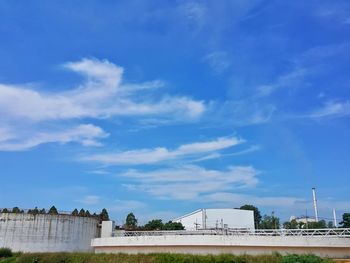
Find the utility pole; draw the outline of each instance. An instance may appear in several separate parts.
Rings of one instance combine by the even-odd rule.
[[[317,205],[316,192],[315,188],[312,188],[313,198],[313,202],[315,213],[315,221],[318,222],[318,214]]]
[[[337,210],[333,209],[333,224],[336,229],[337,225],[337,220],[336,215],[336,211]]]

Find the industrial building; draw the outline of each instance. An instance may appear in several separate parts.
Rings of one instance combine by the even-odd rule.
[[[255,229],[254,224],[254,211],[245,210],[230,208],[220,208],[218,209],[200,209],[193,212],[180,217],[174,219],[173,222],[180,222],[188,231],[208,229],[225,229],[223,228],[232,229]]]

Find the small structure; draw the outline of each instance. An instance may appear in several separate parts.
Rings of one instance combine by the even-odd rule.
[[[219,209],[200,209],[193,212],[180,217],[174,219],[173,222],[180,222],[184,226],[186,230],[190,231],[208,229],[250,229],[254,230],[254,212],[249,210],[245,210],[229,208],[221,208]]]

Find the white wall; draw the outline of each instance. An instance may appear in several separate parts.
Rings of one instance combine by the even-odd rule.
[[[172,220],[176,222],[180,222],[184,225],[186,230],[196,230],[196,222],[198,225],[198,229],[222,228],[222,223],[229,228],[245,228],[254,229],[254,211],[226,208],[223,209],[204,209],[198,210],[192,213],[179,218]]]
[[[283,254],[292,253],[296,253],[300,254],[311,253],[319,255],[340,258],[345,258],[350,257],[350,238],[322,236],[239,236],[217,235],[168,235],[166,236],[145,236],[98,238],[93,240],[92,245],[95,249],[95,253],[128,253],[132,254],[143,253],[178,253],[201,254],[220,254],[224,253],[243,254],[270,254],[274,252],[278,252]]]
[[[24,214],[0,213],[0,247],[6,247],[10,248],[14,251],[33,252],[49,252],[72,251],[88,251],[92,250],[91,245],[91,239],[98,237],[98,220],[93,218],[79,217],[68,215],[36,215]]]

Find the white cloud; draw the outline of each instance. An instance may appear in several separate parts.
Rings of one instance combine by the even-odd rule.
[[[320,118],[327,118],[338,117],[342,117],[350,115],[350,101],[337,102],[333,101],[328,101],[323,107],[316,110],[310,114],[305,117],[308,117],[317,119]]]
[[[222,73],[228,69],[231,65],[231,63],[230,61],[227,53],[222,51],[216,51],[206,55],[203,59],[206,63],[207,62],[214,72],[218,74]]]
[[[77,200],[77,202],[82,203],[88,205],[94,205],[99,203],[100,199],[100,197],[95,195],[89,195],[85,196],[81,199]]]
[[[81,144],[85,146],[99,146],[100,144],[97,140],[108,136],[109,135],[99,127],[95,126],[91,124],[82,124],[75,127],[58,131],[46,133],[44,132],[38,132],[26,134],[22,134],[21,131],[17,131],[11,134],[10,136],[0,139],[0,151],[18,151],[27,150],[41,144],[48,143],[61,143],[63,144],[71,142],[76,142]]]
[[[90,117],[97,118],[112,116],[155,115],[162,115],[167,114],[186,119],[196,118],[204,112],[205,108],[203,102],[184,97],[166,96],[157,100],[153,99],[143,100],[135,93],[141,89],[148,90],[150,86],[149,82],[145,84],[135,85],[121,85],[123,69],[105,60],[104,61],[84,59],[78,62],[70,62],[64,65],[66,68],[85,76],[86,80],[82,85],[70,91],[54,93],[46,93],[33,90],[22,86],[6,85],[0,84],[0,113],[9,118],[24,118],[33,121],[54,120]],[[155,81],[152,86],[161,85],[161,82]]]
[[[113,212],[131,212],[135,210],[138,210],[147,206],[146,204],[140,201],[136,200],[122,200],[118,199],[113,201],[109,207],[109,210]]]
[[[47,128],[55,125],[55,129],[64,125],[63,121],[79,121],[84,118],[103,118],[117,116],[165,118],[169,121],[187,121],[197,119],[205,110],[205,103],[183,96],[177,96],[150,94],[145,95],[144,92],[148,92],[163,86],[164,82],[158,80],[144,83],[122,83],[124,69],[106,60],[88,59],[83,59],[77,62],[69,62],[63,65],[64,68],[82,75],[85,79],[80,85],[71,90],[52,93],[36,90],[25,85],[18,85],[0,84],[0,150],[4,151],[23,150],[28,149],[43,143],[52,142],[64,143],[74,141],[87,146],[99,144],[97,138],[103,138],[107,135],[101,128],[91,125],[81,125],[68,129],[58,131]]]
[[[229,167],[225,170],[210,170],[197,166],[190,165],[192,166],[173,167],[175,168],[145,172],[134,170],[130,170],[122,175],[134,180],[135,183],[124,185],[130,190],[147,192],[148,193],[159,198],[166,199],[192,200],[206,193],[212,193],[218,191],[237,189],[248,187],[254,187],[258,181],[257,176],[259,172],[250,166],[235,166]]]
[[[161,147],[149,149],[145,149],[133,150],[123,152],[115,153],[109,153],[99,154],[87,156],[81,158],[82,161],[92,161],[110,165],[128,165],[151,164],[167,161],[181,159],[190,157],[195,156],[206,153],[225,149],[239,144],[243,142],[243,140],[233,137],[222,137],[212,141],[191,143],[182,145],[175,149],[171,150]]]

